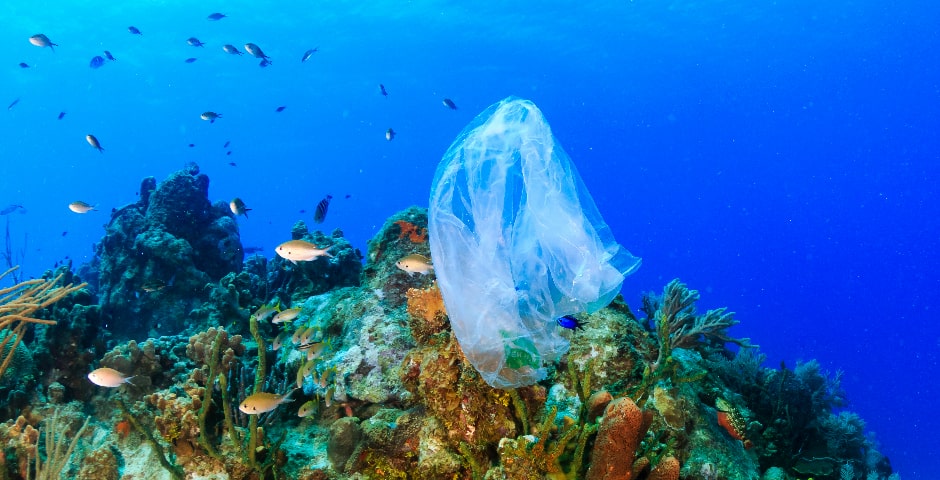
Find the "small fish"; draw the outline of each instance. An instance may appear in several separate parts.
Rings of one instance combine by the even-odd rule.
[[[205,44],[195,37],[191,37],[186,40],[187,44],[194,47],[204,47]]]
[[[57,118],[57,120],[59,120],[63,119],[66,114],[67,113],[63,111],[61,112],[60,112]]]
[[[96,149],[100,152],[103,153],[103,149],[104,150],[99,141],[94,135],[90,134],[86,135],[86,140],[92,147]]]
[[[222,48],[227,53],[234,55],[238,55],[240,56],[244,54],[238,49],[238,48],[233,45],[229,44],[225,44]]]
[[[19,66],[24,69],[29,68],[31,66],[24,62],[20,62],[19,65]]]
[[[21,98],[18,98],[16,99],[8,105],[8,110],[12,110],[13,107],[19,103],[20,99]]]
[[[211,111],[208,111],[201,114],[200,117],[203,120],[210,121],[210,123],[214,123],[215,119],[222,118],[222,115]]]
[[[314,215],[314,219],[315,223],[322,223],[325,219],[328,212],[329,205],[332,198],[332,195],[328,195],[318,203]]]
[[[191,57],[183,61],[186,63],[193,63],[197,61],[197,58]]]
[[[331,407],[334,394],[335,390],[335,386],[330,386],[327,390],[324,396],[324,404],[327,408]]]
[[[302,310],[299,308],[290,308],[282,311],[276,314],[272,319],[272,323],[276,324],[291,321],[295,319]]]
[[[315,413],[318,409],[319,405],[319,401],[315,398],[314,400],[310,400],[303,404],[297,412],[297,416],[303,418]]]
[[[294,389],[285,395],[281,395],[263,392],[253,394],[246,398],[239,406],[239,410],[246,414],[259,414],[268,412],[273,410],[281,404],[293,401],[290,395],[298,389]]]
[[[314,360],[320,357],[325,349],[330,346],[331,342],[329,340],[325,342],[321,341],[312,343],[303,343],[299,344],[297,349],[306,350],[308,360]]]
[[[247,217],[247,212],[253,209],[247,208],[245,204],[240,198],[236,197],[231,201],[229,205],[231,210],[234,215],[243,215]]]
[[[99,68],[100,67],[105,64],[105,60],[103,57],[99,56],[94,56],[91,60],[89,64],[90,68],[95,69]]]
[[[384,85],[385,84],[379,84],[381,96],[382,94],[384,97],[388,97],[388,94]]]
[[[275,351],[279,350],[287,338],[286,332],[282,332],[272,341],[272,350]]]
[[[63,231],[61,235],[63,237],[67,235],[68,233],[68,231]]]
[[[195,146],[195,144],[191,143],[189,144],[188,145],[189,148],[194,148]]]
[[[279,113],[284,111],[286,108],[286,106],[278,106],[275,111]]]
[[[106,58],[110,61],[116,61],[115,57],[107,50],[106,50],[102,53],[104,53]]]
[[[570,315],[564,315],[566,316],[559,317],[556,321],[560,327],[567,329],[575,330],[582,329],[585,323]]]
[[[261,48],[257,45],[253,43],[245,43],[244,48],[248,53],[257,58],[268,59],[270,58],[266,55],[265,55]]]
[[[306,331],[306,327],[302,326],[300,326],[293,334],[290,339],[292,343],[292,344],[296,345],[300,343],[300,338],[302,334]]]
[[[0,216],[7,215],[21,209],[25,210],[25,209],[22,205],[18,205],[14,204],[15,205],[10,205],[0,210]]]
[[[264,68],[265,68],[273,63],[272,62],[266,58],[264,59],[262,59],[259,63],[259,67]]]
[[[453,110],[457,110],[457,106],[456,105],[452,100],[448,98],[444,98],[442,102],[445,106]]]
[[[229,162],[228,165],[232,167],[237,167],[237,166],[236,162]]]
[[[295,380],[297,388],[302,388],[303,386],[304,380],[305,378],[303,374],[303,369],[299,368],[297,371]]]
[[[318,327],[309,327],[300,335],[300,343],[301,345],[297,348],[304,349],[309,348],[314,344],[313,339],[316,338],[319,330]]]
[[[227,148],[230,144],[231,143],[230,141],[226,141],[223,146],[223,148]]]
[[[111,368],[103,367],[90,372],[88,375],[89,380],[96,385],[104,387],[113,388],[118,387],[126,383],[134,384],[129,381],[134,377],[126,377],[121,373]]]
[[[140,289],[147,293],[151,293],[159,291],[165,289],[170,284],[160,279],[151,279],[141,285]]]
[[[266,304],[259,307],[252,315],[260,322],[264,321],[271,315],[280,312],[280,302],[278,301],[275,305],[271,306]]]
[[[210,21],[217,21],[227,17],[227,16],[221,13],[213,13],[209,15],[208,15],[207,19]]]
[[[301,62],[305,62],[312,57],[313,54],[318,52],[318,47],[315,47],[315,48],[307,50],[303,55],[301,61]]]
[[[295,264],[299,261],[310,261],[315,260],[321,256],[333,257],[329,252],[332,246],[322,249],[312,243],[301,240],[290,240],[276,247],[276,253],[280,256],[290,261]]]
[[[45,35],[40,33],[34,35],[29,38],[29,42],[34,45],[40,47],[49,47],[54,53],[54,46],[59,46],[56,44],[51,42],[49,38]]]
[[[68,207],[72,212],[82,214],[87,213],[90,211],[95,210],[95,206],[94,206],[82,201],[74,201],[69,204]]]
[[[226,154],[228,156],[230,156],[232,153],[232,151],[227,151]],[[230,164],[230,165],[235,166],[234,162],[233,162],[231,163]]]
[[[389,128],[386,132],[385,137],[388,141],[392,141],[397,133],[391,128]]]
[[[126,29],[130,32],[129,33],[136,35],[142,35],[141,31],[136,27],[134,26],[130,26]]]
[[[434,269],[430,259],[418,254],[412,254],[402,258],[396,262],[396,267],[408,273],[412,276],[416,273],[423,275],[427,275]]]
[[[344,198],[347,199],[349,199],[353,196],[350,194],[346,194]]]

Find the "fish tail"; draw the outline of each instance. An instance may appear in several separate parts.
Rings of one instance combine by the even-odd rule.
[[[293,397],[292,399],[292,394],[294,394],[297,390],[301,389],[299,387],[295,387],[288,393],[282,398],[281,403],[286,403],[294,401]]]

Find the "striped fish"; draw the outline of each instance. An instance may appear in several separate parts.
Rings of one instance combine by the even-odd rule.
[[[321,223],[325,220],[332,197],[331,195],[328,195],[318,203],[315,211],[314,218],[315,223]]]

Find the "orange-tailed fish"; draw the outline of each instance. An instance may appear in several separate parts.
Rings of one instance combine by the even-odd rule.
[[[82,201],[74,201],[69,204],[68,207],[72,212],[82,214],[86,213],[90,211],[95,210],[95,206],[94,206]]]
[[[268,412],[273,410],[281,404],[293,401],[290,395],[297,390],[296,388],[284,395],[262,392],[253,394],[246,398],[239,406],[239,410],[246,414],[259,414]]]
[[[416,273],[423,275],[427,275],[434,269],[430,259],[418,254],[412,254],[402,258],[395,263],[397,267],[413,276]]]
[[[131,383],[130,380],[135,377],[126,377],[118,371],[107,367],[103,367],[95,370],[88,374],[88,379],[96,385],[104,387],[113,388],[118,387],[126,383]]]
[[[333,257],[328,251],[332,246],[322,249],[309,242],[301,240],[290,240],[276,247],[276,253],[280,256],[290,261],[295,264],[300,261],[311,261],[316,259],[321,256]]]

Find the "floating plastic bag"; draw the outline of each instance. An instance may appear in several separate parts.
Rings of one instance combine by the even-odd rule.
[[[499,388],[514,388],[533,384],[545,376],[544,364],[556,361],[568,348],[568,342],[559,335],[556,319],[564,315],[604,308],[619,291],[624,277],[637,269],[641,261],[615,242],[569,158],[558,145],[538,108],[530,101],[509,98],[490,107],[467,126],[445,154],[437,170],[431,192],[429,212],[429,234],[433,264],[454,333],[464,353],[489,385]]]

